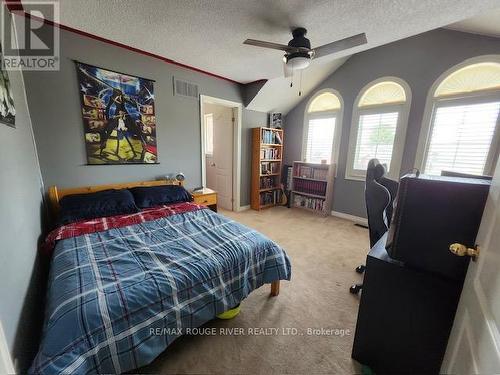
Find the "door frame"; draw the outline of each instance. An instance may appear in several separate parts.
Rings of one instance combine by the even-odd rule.
[[[200,95],[200,126],[201,152],[200,156],[201,162],[201,180],[204,187],[206,186],[206,171],[205,148],[204,115],[204,104],[214,104],[229,107],[233,110],[233,116],[235,116],[233,136],[233,148],[232,189],[233,211],[241,211],[240,199],[241,164],[241,144],[242,122],[242,111],[243,107],[242,103],[218,98],[205,95]]]

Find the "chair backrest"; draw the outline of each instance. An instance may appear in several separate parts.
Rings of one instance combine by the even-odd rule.
[[[368,164],[366,176],[365,189],[365,196],[368,220],[369,233],[370,237],[370,247],[373,247],[378,240],[382,237],[389,227],[392,214],[394,198],[397,192],[398,183],[384,177],[386,171],[384,166],[376,159],[371,159]]]

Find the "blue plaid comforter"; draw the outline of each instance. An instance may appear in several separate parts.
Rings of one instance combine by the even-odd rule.
[[[149,363],[177,338],[183,329],[197,327],[236,305],[258,287],[276,280],[290,280],[291,266],[286,253],[276,244],[256,231],[206,209],[201,209],[138,224],[79,236],[58,241],[54,252],[50,273],[43,340],[30,372],[51,374],[70,373],[118,373],[140,367]],[[160,331],[167,334],[154,334]]]

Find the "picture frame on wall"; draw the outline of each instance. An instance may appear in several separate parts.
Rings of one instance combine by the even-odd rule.
[[[269,124],[271,128],[276,128],[281,129],[283,124],[282,123],[282,113],[276,112],[272,112],[271,114],[270,112],[270,117]]]
[[[16,114],[12,90],[9,78],[7,71],[3,69],[3,51],[0,43],[0,123],[4,124],[10,127],[15,128],[15,118]]]
[[[121,73],[75,61],[78,79],[87,159],[88,165],[133,164],[158,164],[156,118],[154,88],[154,81],[149,79]]]

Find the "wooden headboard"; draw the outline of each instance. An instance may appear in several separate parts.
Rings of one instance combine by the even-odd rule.
[[[167,185],[183,185],[183,181],[162,179],[164,180],[144,181],[126,183],[110,184],[90,186],[60,189],[56,186],[51,186],[48,191],[49,202],[52,213],[57,214],[59,207],[59,202],[63,197],[67,195],[92,193],[105,190],[114,189],[126,189],[136,187],[145,187]]]

